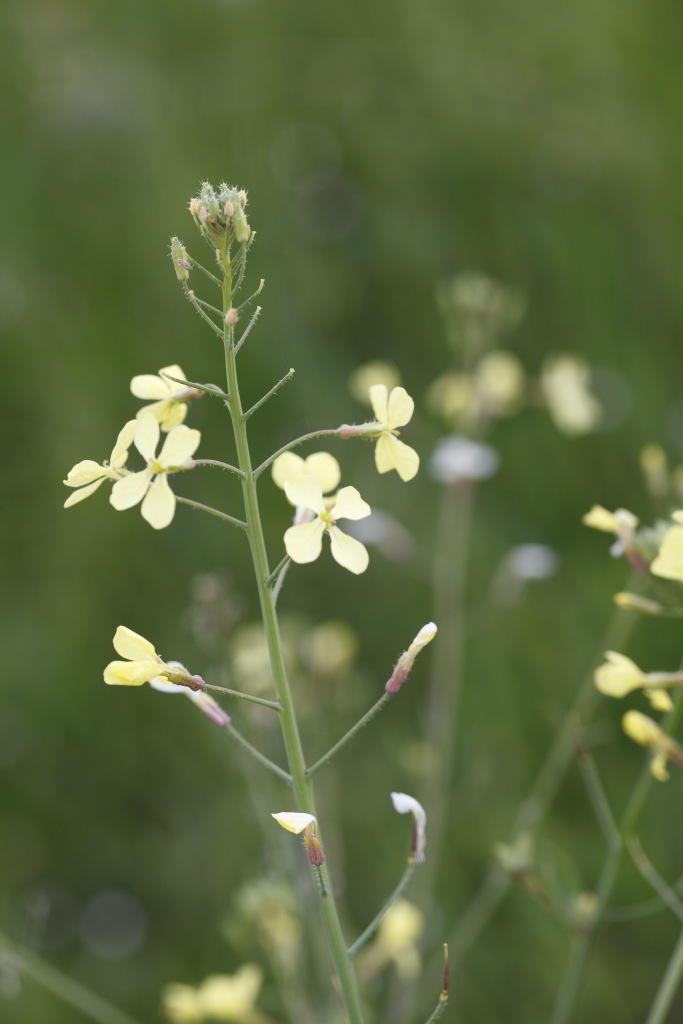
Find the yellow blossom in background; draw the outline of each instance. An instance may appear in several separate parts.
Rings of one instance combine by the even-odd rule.
[[[277,486],[284,489],[286,483],[301,475],[306,475],[311,477],[319,483],[323,494],[328,494],[336,489],[341,479],[341,472],[338,461],[329,453],[322,451],[314,453],[304,458],[292,452],[286,452],[275,460],[272,467],[272,477]]]
[[[158,457],[156,451],[160,435],[160,426],[155,418],[147,413],[139,419],[133,442],[147,463],[145,470],[128,475],[115,483],[109,500],[115,509],[124,510],[142,502],[141,511],[143,518],[156,530],[170,525],[175,513],[176,500],[168,482],[167,475],[185,468],[199,445],[201,437],[200,431],[182,425],[175,427],[168,433]]]
[[[306,632],[301,642],[301,657],[313,674],[323,676],[334,676],[350,671],[358,651],[358,640],[355,633],[348,624],[342,621],[331,620],[318,624]]]
[[[255,1005],[263,980],[263,971],[257,964],[245,964],[232,975],[214,975],[207,977],[198,988],[179,984],[171,984],[164,989],[162,996],[164,1014],[170,1024],[201,1024],[207,1020],[224,1022],[232,1024],[270,1024],[270,1019],[257,1010]]]
[[[441,375],[432,382],[427,393],[427,405],[432,414],[441,417],[448,423],[454,423],[471,411],[474,401],[474,384],[472,378],[464,373],[448,372]]]
[[[382,385],[389,389],[393,389],[401,384],[401,376],[399,370],[391,363],[380,360],[375,360],[358,366],[349,379],[349,389],[353,397],[362,404],[371,405],[370,388],[376,385]]]
[[[548,360],[543,368],[540,381],[542,392],[553,420],[560,431],[571,436],[579,436],[595,430],[602,420],[602,408],[598,400],[590,391],[590,371],[588,366],[581,358],[568,354],[556,356]]]
[[[397,438],[398,429],[410,422],[414,409],[414,401],[402,387],[395,387],[390,394],[385,384],[377,384],[370,387],[370,396],[372,407],[376,417],[376,421],[358,425],[343,424],[338,430],[339,436],[345,439],[356,437],[376,438],[375,459],[378,472],[383,473],[395,469],[404,481],[412,479],[418,472],[420,459],[416,452]]]
[[[650,567],[650,571],[655,575],[669,579],[683,580],[683,511],[675,511],[672,516],[676,524],[666,530],[658,553]]]
[[[645,684],[645,675],[637,665],[629,658],[617,652],[607,651],[605,655],[606,661],[596,669],[594,678],[597,689],[602,693],[609,696],[620,698]]]
[[[339,518],[360,519],[371,514],[370,506],[363,501],[358,491],[352,487],[343,487],[332,502],[324,501],[320,483],[308,476],[299,476],[285,483],[284,490],[291,504],[310,510],[317,516],[312,521],[297,524],[287,529],[284,538],[287,553],[294,562],[301,564],[312,562],[321,554],[323,534],[327,533],[330,537],[332,555],[339,564],[356,574],[362,573],[367,567],[369,559],[367,551],[361,543],[343,532],[336,524]]]
[[[474,375],[474,388],[479,413],[487,418],[509,414],[519,403],[523,395],[525,380],[525,374],[522,365],[515,355],[503,350],[493,350],[485,355],[478,363]]]
[[[160,375],[167,374],[173,377],[185,379],[185,375],[180,365],[174,364],[160,369],[159,375],[144,374],[133,377],[130,386],[131,393],[138,398],[152,400],[152,404],[143,406],[136,415],[138,419],[147,414],[151,414],[159,423],[165,433],[184,422],[187,411],[187,399],[190,394],[196,396],[197,392]]]
[[[641,468],[648,491],[655,499],[663,499],[669,492],[669,479],[667,458],[663,448],[659,445],[649,444],[641,450],[639,458]]]
[[[667,760],[673,760],[678,766],[683,767],[683,750],[675,740],[662,730],[658,724],[644,714],[634,710],[630,710],[622,717],[622,726],[626,734],[637,743],[654,751],[655,755],[651,763],[650,768],[652,775],[660,781],[668,780]]]
[[[396,899],[380,922],[375,940],[358,958],[359,973],[366,978],[374,976],[392,963],[402,981],[411,982],[420,975],[421,963],[418,942],[424,931],[424,916],[416,905],[404,899]]]
[[[84,460],[75,465],[69,472],[64,484],[69,487],[78,488],[65,500],[64,507],[69,507],[83,500],[95,492],[107,478],[117,482],[127,473],[123,468],[127,460],[130,446],[133,442],[137,424],[134,419],[126,423],[119,434],[109,460],[100,465],[91,460]]]

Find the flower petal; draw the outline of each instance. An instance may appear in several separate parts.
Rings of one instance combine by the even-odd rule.
[[[338,526],[331,526],[329,532],[332,555],[338,564],[355,574],[359,574],[365,571],[369,562],[369,557],[366,548],[359,541],[345,533]]]
[[[319,482],[323,494],[328,494],[336,489],[341,479],[341,471],[338,461],[330,453],[322,451],[311,454],[305,459],[304,472],[312,476]]]
[[[121,468],[126,462],[128,455],[128,451],[133,441],[137,425],[137,420],[129,420],[120,431],[110,457],[110,465],[114,468]]]
[[[164,409],[160,410],[159,421],[163,431],[169,432],[184,422],[188,408],[187,403],[176,401],[169,401],[164,404]]]
[[[117,630],[113,639],[113,647],[121,657],[133,661],[159,660],[157,653],[152,643],[127,627],[120,625]]]
[[[388,390],[385,384],[378,384],[370,387],[369,392],[371,405],[377,421],[382,424],[387,424],[388,416]]]
[[[180,424],[169,432],[159,455],[159,461],[165,470],[180,469],[194,454],[201,440],[201,431]]]
[[[302,457],[292,452],[285,452],[274,461],[271,472],[273,480],[279,488],[284,489],[285,482],[304,472],[304,461]]]
[[[107,475],[104,467],[91,460],[83,460],[74,466],[69,472],[65,481],[63,481],[66,486],[73,487],[79,487],[97,480],[101,480]]]
[[[145,374],[133,377],[130,386],[130,390],[135,397],[143,399],[150,399],[154,400],[167,399],[171,392],[176,386],[156,375]]]
[[[414,401],[409,395],[403,387],[395,387],[390,394],[388,401],[388,407],[387,424],[390,429],[394,429],[406,425],[410,420],[414,411]]]
[[[162,529],[169,525],[174,517],[176,504],[176,500],[168,481],[168,477],[162,474],[157,476],[142,502],[141,513],[144,519],[155,529]]]
[[[107,665],[104,671],[104,681],[109,685],[141,685],[158,675],[159,665],[157,661],[113,661]]]
[[[143,499],[153,474],[147,469],[137,473],[131,474],[114,483],[110,497],[110,502],[115,509],[124,510],[132,507]]]
[[[378,439],[375,449],[375,457],[376,467],[379,473],[385,473],[395,468],[402,480],[407,481],[413,478],[417,474],[420,462],[419,457],[414,450],[391,434],[384,434]]]
[[[64,508],[68,508],[85,499],[97,490],[104,481],[104,477],[103,477],[71,493],[64,503]]]
[[[289,528],[284,535],[284,542],[287,553],[292,560],[299,564],[310,563],[319,557],[322,547],[322,537],[325,530],[325,525],[320,518],[316,518],[313,522],[300,524]]]
[[[138,421],[135,433],[134,440],[135,445],[142,456],[148,463],[154,459],[160,435],[160,430],[159,425],[155,418],[147,412]]]
[[[306,828],[312,825],[317,825],[316,819],[313,815],[305,813],[295,812],[278,812],[271,815],[281,826],[287,830],[296,834],[300,834]]]
[[[339,490],[332,511],[335,520],[341,518],[356,520],[364,518],[370,515],[372,511],[370,507],[361,497],[357,489],[351,486],[347,486]]]
[[[287,498],[292,505],[305,507],[312,510],[319,514],[323,513],[327,509],[323,500],[321,484],[311,476],[305,474],[297,476],[293,479],[285,481],[284,488]]]

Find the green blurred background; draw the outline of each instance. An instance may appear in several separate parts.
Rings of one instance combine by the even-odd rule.
[[[493,843],[504,837],[611,616],[610,595],[624,585],[626,570],[579,521],[593,502],[654,514],[639,477],[638,454],[644,442],[662,443],[675,462],[683,446],[683,390],[678,374],[683,301],[678,279],[683,258],[681,11],[660,0],[482,5],[475,0],[325,4],[304,1],[5,0],[0,9],[2,104],[0,327],[5,362],[2,659],[0,702],[0,926],[140,1019],[159,1021],[159,991],[170,979],[193,983],[251,957],[225,941],[224,923],[239,885],[276,870],[262,814],[282,808],[249,797],[288,798],[185,703],[144,691],[108,691],[100,678],[121,621],[200,673],[230,653],[199,641],[189,609],[196,574],[218,573],[229,588],[228,625],[252,621],[256,612],[246,545],[230,529],[181,508],[171,529],[155,534],[136,512],[114,514],[103,492],[65,513],[62,480],[75,461],[107,457],[117,431],[139,406],[128,392],[130,377],[178,361],[192,380],[221,380],[221,350],[181,296],[166,252],[176,232],[200,259],[203,251],[185,206],[203,177],[248,188],[250,223],[259,233],[250,263],[254,283],[264,276],[263,315],[241,359],[245,394],[254,400],[292,366],[296,377],[254,422],[254,445],[263,456],[299,433],[367,416],[346,389],[353,368],[372,357],[396,362],[419,409],[406,437],[426,458],[443,429],[425,411],[424,392],[452,360],[434,298],[436,283],[458,272],[478,269],[524,293],[528,312],[510,343],[531,374],[554,351],[574,351],[599,369],[616,399],[610,429],[576,440],[557,433],[543,409],[528,410],[490,437],[502,455],[501,472],[480,490],[471,545],[470,618],[462,731],[448,807],[449,845],[438,872],[424,951],[435,950],[482,879]],[[320,619],[343,618],[358,633],[359,659],[350,684],[318,682],[303,693],[306,740],[319,755],[375,697],[397,655],[433,613],[429,584],[438,489],[425,471],[411,484],[375,475],[367,446],[335,448],[346,474],[370,503],[390,511],[414,536],[413,555],[400,565],[373,551],[370,571],[358,581],[326,559],[291,574],[282,601],[300,631]],[[430,652],[403,695],[340,758],[320,786],[335,814],[349,933],[360,929],[400,874],[405,823],[394,818],[387,792],[417,788],[416,740]],[[545,1020],[559,983],[569,937],[542,909],[514,891],[455,975],[449,1019],[481,1022]],[[604,931],[591,969],[582,1021],[642,1020],[678,931],[675,920],[661,914]],[[564,862],[578,890],[592,887],[605,849],[579,780],[571,772],[543,833],[553,862]],[[525,541],[552,545],[561,559],[555,577],[526,588],[515,605],[500,608],[491,598],[491,582],[510,547]],[[600,706],[599,764],[618,813],[644,759],[616,730],[621,706]],[[677,878],[683,850],[675,778],[656,792],[642,838],[665,877]],[[0,1018],[20,1024],[82,1019],[27,980],[19,995],[0,1005]],[[680,656],[680,628],[653,622],[639,629],[631,653],[650,669],[674,668]],[[219,406],[204,400],[189,419],[204,432],[200,455],[231,460],[229,430]],[[239,512],[234,487],[208,472],[182,481],[181,493]],[[267,521],[274,543],[287,521],[282,496],[266,481]],[[633,869],[624,871],[618,903],[645,899],[648,890]],[[282,1021],[271,978],[261,1005]],[[430,1005],[440,982],[433,970],[420,1009]]]

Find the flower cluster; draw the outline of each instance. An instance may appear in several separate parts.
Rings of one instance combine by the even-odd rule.
[[[235,1024],[269,1024],[270,1019],[256,1009],[255,1005],[263,980],[263,971],[257,964],[245,964],[232,975],[213,975],[206,978],[198,988],[176,983],[166,987],[162,996],[165,1018],[172,1024],[201,1024],[205,1021],[220,1021]]]

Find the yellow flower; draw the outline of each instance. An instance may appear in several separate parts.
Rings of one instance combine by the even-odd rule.
[[[285,829],[296,834],[303,833],[307,853],[309,861],[312,865],[319,866],[323,864],[325,859],[322,847],[317,837],[317,820],[313,815],[301,812],[280,812],[270,815]]]
[[[602,418],[602,407],[589,388],[590,380],[590,369],[584,361],[572,355],[567,354],[556,356],[547,361],[542,373],[540,382],[551,416],[559,430],[570,436],[579,436],[595,430]]]
[[[189,468],[188,463],[200,443],[201,435],[199,431],[182,425],[175,427],[168,433],[158,457],[156,451],[160,435],[160,426],[153,416],[146,413],[138,422],[134,438],[135,446],[148,464],[145,470],[125,476],[114,485],[110,498],[111,503],[116,510],[127,509],[142,501],[141,513],[144,519],[156,530],[168,526],[174,517],[176,500],[168,482],[167,474]]]
[[[666,530],[658,553],[650,567],[650,571],[655,575],[669,579],[683,580],[683,511],[675,511],[672,516],[677,525],[673,526]]]
[[[151,681],[157,677],[164,677],[172,682],[194,689],[203,689],[205,684],[200,676],[191,676],[185,668],[177,663],[166,663],[157,653],[153,644],[145,638],[124,626],[119,626],[113,639],[114,648],[124,661],[114,661],[108,664],[104,671],[104,682],[110,685],[120,685],[137,686]]]
[[[309,476],[299,476],[285,483],[284,489],[288,499],[292,504],[313,511],[317,516],[311,521],[292,526],[285,532],[284,539],[287,553],[293,561],[302,564],[312,562],[321,554],[323,534],[328,533],[330,537],[332,555],[339,564],[356,574],[362,573],[367,567],[369,559],[367,551],[361,543],[343,532],[336,524],[339,518],[358,520],[371,514],[371,509],[362,499],[358,491],[352,487],[343,487],[329,504],[323,499],[322,490],[319,483]]]
[[[106,478],[117,481],[127,474],[124,467],[128,457],[128,451],[132,443],[137,425],[135,420],[128,421],[120,432],[111,454],[110,460],[100,465],[91,460],[84,460],[75,465],[70,471],[64,483],[69,487],[78,488],[65,500],[64,507],[69,507],[86,498],[96,491]]]
[[[589,512],[582,517],[582,522],[591,528],[621,536],[626,530],[632,534],[639,522],[636,516],[628,510],[618,509],[613,513],[599,505],[594,505]]]
[[[167,432],[184,422],[187,411],[187,398],[196,397],[202,393],[169,380],[161,375],[168,374],[172,377],[185,379],[185,375],[180,365],[174,364],[160,369],[159,376],[149,374],[137,375],[131,380],[130,389],[135,398],[152,399],[152,404],[143,406],[136,415],[138,419],[147,414],[151,414],[160,424],[162,430]]]
[[[341,473],[338,461],[329,453],[323,451],[312,454],[304,458],[292,452],[287,452],[277,458],[272,467],[272,477],[277,486],[284,489],[286,483],[303,474],[311,477],[319,483],[323,494],[327,494],[335,490],[341,480]]]
[[[622,697],[645,684],[645,675],[637,665],[628,657],[613,651],[608,651],[604,654],[607,661],[596,669],[594,677],[596,687],[603,694],[618,698]]]
[[[376,939],[359,958],[359,971],[362,977],[372,977],[392,963],[393,963],[400,978],[405,981],[411,981],[417,978],[420,972],[421,963],[418,942],[424,931],[424,917],[416,905],[404,899],[397,899],[391,906],[379,924]]]
[[[255,1002],[262,984],[263,971],[257,964],[245,964],[232,975],[213,975],[206,978],[198,988],[179,984],[172,984],[166,987],[162,995],[164,1014],[170,1024],[200,1024],[207,1019],[235,1024],[268,1024],[269,1020],[255,1008]]]
[[[683,749],[655,722],[645,715],[632,709],[624,715],[622,721],[622,726],[627,735],[636,742],[654,751],[655,755],[650,766],[650,770],[653,776],[662,782],[669,778],[669,774],[666,766],[669,759],[673,760],[679,766],[683,767]]]
[[[385,686],[385,690],[390,693],[397,693],[413,667],[415,659],[419,653],[433,638],[438,630],[434,622],[430,622],[423,627],[405,652],[399,658],[390,677]]]
[[[407,424],[411,419],[414,409],[414,401],[402,387],[394,387],[390,394],[385,384],[378,384],[370,387],[370,398],[376,421],[360,425],[342,425],[339,429],[339,436],[345,439],[358,436],[363,437],[376,438],[375,457],[376,466],[379,474],[395,469],[404,481],[412,479],[418,471],[420,459],[416,452],[397,438],[398,428]]]
[[[360,365],[353,372],[349,380],[349,389],[354,398],[362,404],[370,405],[370,390],[372,386],[379,384],[385,385],[389,389],[400,385],[401,379],[398,369],[391,363],[380,360],[375,360]]]

